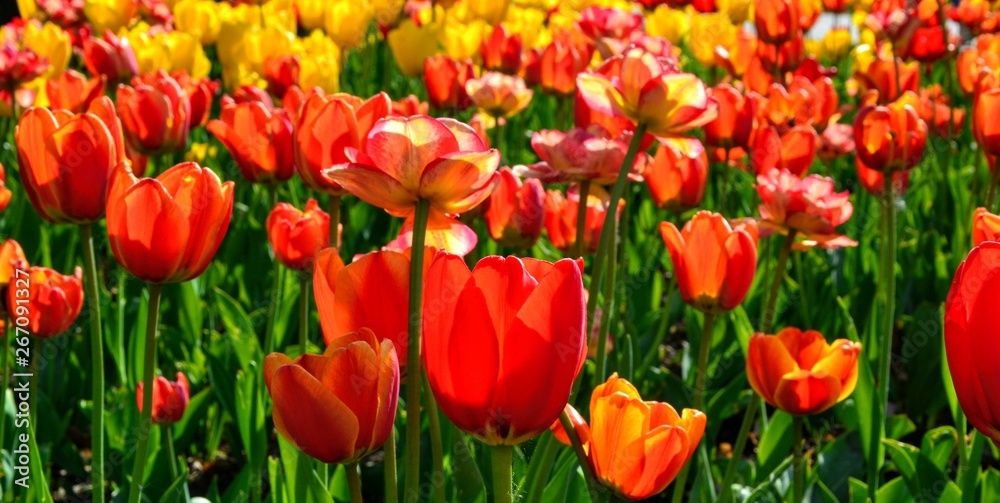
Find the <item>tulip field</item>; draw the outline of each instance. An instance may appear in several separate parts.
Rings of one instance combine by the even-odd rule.
[[[981,0],[18,0],[0,12],[0,502],[432,503],[723,502],[1000,502],[1000,101],[1000,8]]]

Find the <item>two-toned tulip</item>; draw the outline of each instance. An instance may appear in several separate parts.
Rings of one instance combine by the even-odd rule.
[[[295,172],[292,138],[292,124],[285,111],[279,108],[270,110],[259,102],[235,104],[224,108],[219,119],[209,121],[207,128],[227,149],[236,162],[242,176],[252,183],[272,185],[288,180]]]
[[[861,349],[860,344],[844,339],[838,339],[829,344],[822,334],[813,330],[803,332],[797,328],[785,328],[776,335],[755,334],[749,341],[746,369],[747,378],[751,386],[767,403],[793,415],[812,415],[825,411],[845,399],[854,391],[858,376],[858,360]]]
[[[985,208],[979,207],[974,212],[972,223],[972,236],[973,246],[977,246],[988,241],[1000,241],[1000,216],[994,214],[990,212]]]
[[[886,105],[867,104],[860,109],[854,121],[854,130],[857,155],[867,167],[883,172],[890,172],[910,169],[917,165],[924,153],[928,131],[926,123],[918,116],[916,111],[907,101],[907,92],[900,99]]]
[[[27,323],[23,328],[33,336],[41,338],[51,338],[66,332],[77,319],[83,304],[84,297],[81,267],[76,267],[73,275],[63,275],[49,268],[33,266],[27,269],[26,288],[21,288],[11,279],[13,285],[6,290],[7,296],[6,300],[7,312],[13,317],[26,319]]]
[[[160,376],[156,377],[153,382],[152,408],[151,419],[153,424],[164,425],[169,425],[179,422],[183,417],[188,405],[190,397],[190,386],[187,377],[182,372],[176,372],[176,381],[169,381],[166,377]],[[140,413],[142,412],[144,393],[144,384],[140,381],[136,390],[136,400]]]
[[[590,399],[590,424],[569,404],[566,409],[575,433],[587,455],[586,460],[598,481],[621,498],[633,501],[644,500],[664,491],[675,478],[694,453],[703,436],[707,420],[706,414],[698,410],[684,409],[680,414],[667,402],[644,401],[635,386],[615,373],[595,388]],[[561,424],[557,423],[553,429],[557,439],[564,444],[570,444]]]
[[[75,70],[68,69],[57,77],[46,81],[46,94],[51,108],[67,110],[75,114],[84,112],[94,100],[104,95],[106,79],[103,75],[89,79]]]
[[[131,78],[139,72],[135,52],[126,38],[119,38],[108,30],[101,38],[89,37],[83,40],[83,61],[90,75],[104,75],[110,83],[121,82]]]
[[[487,72],[481,77],[468,80],[465,85],[466,91],[472,103],[487,114],[495,118],[509,118],[524,110],[530,103],[533,93],[527,86],[521,77],[503,74],[498,72]]]
[[[132,148],[145,155],[160,155],[182,149],[186,145],[190,121],[190,105],[186,94],[175,79],[162,70],[152,73],[147,73],[132,79],[131,86],[119,85],[117,95],[117,106],[118,114],[121,119],[126,139]]]
[[[395,418],[400,377],[397,356],[391,341],[379,342],[371,330],[365,328],[333,340],[322,355],[303,355],[293,360],[281,353],[271,353],[264,361],[264,379],[272,400],[275,428],[279,434],[306,454],[325,463],[353,464],[382,446],[390,436]]]
[[[316,254],[330,243],[330,216],[320,208],[316,200],[310,198],[302,211],[288,203],[278,203],[271,211],[266,221],[267,234],[277,260],[283,265],[293,270],[304,272],[312,271]]]
[[[27,258],[20,244],[16,241],[12,239],[8,239],[0,243],[0,293],[5,289],[18,270],[28,270],[28,265]],[[1,306],[6,307],[5,300]]]
[[[424,63],[424,72],[423,77],[429,101],[432,106],[438,109],[460,111],[468,108],[471,104],[465,85],[468,80],[475,78],[474,67],[472,61],[460,61],[452,59],[445,55],[439,54],[426,59]]]
[[[709,170],[707,155],[704,151],[696,157],[692,158],[682,155],[668,147],[659,146],[651,162],[647,164],[643,172],[643,177],[657,207],[666,209],[672,212],[680,212],[698,206],[704,197]]]
[[[849,191],[836,192],[833,179],[812,174],[803,179],[786,170],[771,169],[757,177],[757,190],[762,202],[759,208],[761,219],[759,223],[762,231],[766,233],[775,232],[786,235],[790,232],[795,232],[808,240],[840,246],[858,244],[846,239],[837,232],[835,228],[846,222],[853,213],[853,207],[849,200]]]
[[[534,179],[521,180],[510,168],[504,168],[499,171],[499,184],[486,202],[485,220],[490,237],[503,246],[524,249],[532,247],[540,237],[545,215],[544,208],[545,192],[540,180]]]
[[[716,314],[732,310],[742,302],[752,284],[757,262],[757,247],[758,231],[755,222],[746,221],[734,227],[722,215],[700,210],[680,231],[671,222],[662,222],[659,229],[670,255],[677,284],[683,300],[693,307],[707,313]]]
[[[96,222],[104,216],[109,178],[113,169],[125,156],[121,127],[110,99],[102,97],[92,102],[86,113],[74,115],[64,110],[51,111],[45,108],[32,108],[22,116],[15,134],[22,181],[29,198],[38,213],[49,222],[80,224]]]
[[[170,283],[186,281],[200,275],[209,265],[226,233],[232,215],[234,183],[230,181],[223,183],[215,173],[194,163],[181,163],[164,171],[156,178],[136,178],[126,161],[118,165],[112,176],[107,199],[107,227],[112,252],[118,262],[135,277],[150,283]]]
[[[543,433],[558,418],[566,404],[586,348],[586,321],[584,292],[580,267],[574,260],[564,259],[555,263],[512,257],[486,257],[471,272],[461,257],[440,251],[430,266],[426,277],[424,328],[424,360],[431,389],[443,414],[462,430],[489,445],[515,445]]]
[[[599,185],[609,185],[615,182],[628,151],[628,146],[625,142],[594,134],[587,130],[578,127],[566,132],[555,130],[542,130],[533,134],[531,140],[532,147],[542,162],[533,165],[521,170],[524,175],[538,178],[547,183],[557,183],[569,181],[591,181]],[[643,153],[636,156],[632,169],[637,180],[648,160],[648,155]]]
[[[998,389],[998,377],[995,363],[998,352],[994,337],[995,331],[994,315],[996,308],[996,296],[1000,289],[1000,243],[987,241],[975,247],[956,271],[945,305],[944,339],[949,368],[959,403],[970,423],[978,430],[995,442],[1000,441],[1000,398],[994,391]]]

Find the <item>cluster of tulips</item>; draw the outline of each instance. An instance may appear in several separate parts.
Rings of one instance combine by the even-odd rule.
[[[112,257],[148,291],[142,382],[132,382],[142,428],[181,422],[193,391],[186,375],[158,376],[157,352],[162,286],[194,280],[208,269],[231,227],[237,191],[264,190],[271,211],[262,217],[275,264],[267,326],[261,335],[260,399],[271,398],[256,420],[320,463],[345,465],[351,501],[362,501],[360,462],[380,450],[386,463],[384,501],[422,499],[421,462],[430,459],[435,473],[445,473],[440,423],[445,420],[490,449],[493,501],[515,501],[512,468],[527,441],[540,437],[532,452],[526,499],[538,502],[561,442],[572,447],[593,500],[651,498],[673,485],[673,502],[695,497],[690,472],[721,501],[731,501],[747,441],[769,406],[793,416],[792,479],[786,500],[800,502],[814,479],[803,435],[806,422],[852,396],[862,368],[874,376],[874,432],[866,437],[867,495],[874,500],[883,479],[896,308],[897,204],[932,141],[954,142],[968,124],[992,174],[988,196],[972,217],[973,250],[958,269],[945,308],[944,339],[955,391],[968,420],[983,435],[1000,443],[1000,382],[992,310],[1000,279],[1000,216],[991,213],[1000,174],[1000,25],[989,3],[885,0],[856,3],[832,0],[575,2],[466,0],[272,1],[220,3],[206,0],[17,0],[22,16],[4,26],[0,38],[0,114],[15,151],[19,193],[8,188],[0,168],[0,211],[24,196],[48,225],[78,227],[84,262],[68,275],[34,264],[13,238],[0,244],[0,283],[9,317],[19,312],[18,289],[6,287],[21,270],[30,276],[27,332],[40,339],[69,332],[87,303],[92,355],[103,355],[99,255],[106,237]],[[852,216],[851,194],[836,179],[812,172],[852,156],[859,186],[881,201],[878,278],[881,300],[873,369],[858,340],[783,324],[778,306],[790,259],[859,246],[840,229]],[[693,384],[689,402],[677,406],[641,396],[630,365],[615,364],[615,353],[632,350],[634,336],[621,329],[619,273],[630,245],[624,232],[638,193],[659,208],[661,244],[639,253],[668,253],[672,283],[700,326],[688,324]],[[779,248],[776,265],[762,279],[762,313],[745,345],[745,376],[753,393],[723,469],[714,471],[704,437],[722,440],[706,396],[716,324],[741,307],[755,284],[761,243],[770,238]],[[93,500],[123,493],[133,503],[143,498],[150,436],[139,437],[128,487],[108,487],[106,483],[104,358],[92,357],[91,470]],[[398,219],[396,239],[351,249],[352,221],[342,205],[375,207]],[[298,343],[279,348],[275,323],[285,271],[300,279]],[[855,45],[850,28],[836,26],[817,41],[805,37],[822,13],[852,13],[863,43]],[[390,97],[392,58],[399,72],[420,84],[417,94]],[[241,179],[227,182],[205,164],[216,154],[232,158]],[[735,189],[749,179],[761,201],[754,215]],[[932,64],[944,66],[949,86],[920,84]],[[281,198],[293,182],[312,196],[301,208]],[[542,242],[565,257],[551,262],[529,256]],[[554,104],[550,117],[524,117],[539,101]],[[850,58],[853,70],[843,87],[836,81],[839,65]],[[485,239],[514,254],[481,256]],[[976,38],[970,45],[948,29],[949,19]],[[530,144],[535,163],[510,154],[520,144]],[[323,337],[309,334],[312,298]],[[400,471],[396,469],[397,427],[404,451]],[[971,102],[970,122],[951,99]],[[364,71],[346,64],[352,53],[365,60]],[[173,476],[187,466],[171,455]],[[338,91],[349,77],[356,95]]]

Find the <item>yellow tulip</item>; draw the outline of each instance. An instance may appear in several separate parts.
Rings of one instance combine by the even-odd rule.
[[[46,79],[55,77],[63,73],[67,67],[72,53],[72,46],[69,34],[58,26],[50,22],[40,23],[35,20],[26,24],[23,42],[25,47],[32,49],[34,52],[48,60],[49,66],[44,75]]]
[[[503,24],[511,34],[519,34],[525,47],[531,48],[544,46],[551,42],[551,34],[545,25],[547,15],[547,11],[540,10],[535,8],[526,8],[516,5],[512,5],[508,11],[507,18]]]
[[[822,61],[833,62],[838,62],[845,57],[852,47],[852,37],[850,31],[846,28],[838,28],[829,30],[821,40],[806,40],[806,49],[808,53],[816,57]]]
[[[409,76],[416,76],[422,74],[424,66],[424,60],[438,51],[439,41],[438,33],[441,29],[438,25],[430,23],[419,26],[410,19],[406,19],[388,34],[388,43],[396,61],[403,73]]]
[[[136,14],[138,4],[137,0],[86,0],[84,4],[84,15],[91,24],[96,35],[103,34],[107,29],[116,32],[126,27]]]
[[[129,40],[135,52],[140,73],[150,72],[160,69],[170,71],[183,70],[189,73],[193,78],[198,79],[208,76],[211,68],[211,64],[197,38],[193,35],[179,31],[167,32],[159,32],[154,35],[150,35],[149,28],[145,23],[138,23],[131,31],[123,34]]]
[[[496,25],[503,21],[505,17],[510,4],[510,0],[464,0],[462,3],[466,5],[470,15],[482,20],[491,25]]]
[[[286,32],[296,33],[297,27],[297,20],[295,12],[293,8],[294,4],[293,0],[270,0],[256,8],[262,11],[266,27],[270,27],[279,28]]]
[[[666,5],[660,5],[651,13],[646,16],[646,28],[648,33],[653,36],[661,37],[669,41],[675,45],[679,45],[682,39],[686,36],[690,29],[691,25],[691,12],[684,10],[672,8]]]
[[[333,55],[312,55],[300,59],[300,65],[299,86],[303,89],[310,89],[317,86],[327,93],[335,93],[339,91],[339,85],[340,63],[339,59]]]
[[[221,22],[218,12],[218,4],[210,0],[181,0],[174,6],[174,23],[177,30],[183,32],[190,33],[199,39],[202,45],[209,45],[214,44],[221,28]]]
[[[325,16],[325,28],[328,35],[342,50],[349,50],[358,47],[362,42],[370,24],[374,17],[374,13],[366,0],[333,0],[327,4]]]
[[[482,41],[492,32],[492,27],[482,20],[475,19],[465,23],[449,18],[444,24],[443,29],[439,30],[440,42],[448,56],[457,60],[462,60],[474,58],[478,55]]]
[[[307,30],[321,29],[324,25],[327,0],[296,0],[295,5],[299,15],[299,23]]]
[[[728,16],[731,23],[738,26],[752,19],[753,7],[753,0],[717,0],[717,10],[724,13]]]
[[[405,4],[405,0],[369,0],[370,8],[373,12],[376,20],[383,26],[391,26],[398,20]]]
[[[17,0],[17,4],[19,13],[22,19],[30,19],[36,16],[38,12],[38,8],[37,4],[35,0]]]
[[[717,46],[721,46],[728,49],[736,42],[737,27],[731,23],[726,13],[717,12],[708,14],[692,14],[689,35],[689,47],[694,58],[702,65],[708,67],[716,66],[714,53]]]

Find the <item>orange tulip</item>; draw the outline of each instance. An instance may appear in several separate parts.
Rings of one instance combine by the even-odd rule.
[[[757,190],[762,203],[759,209],[761,217],[760,226],[762,231],[786,234],[793,231],[803,236],[808,240],[820,243],[833,242],[836,246],[857,245],[852,241],[848,242],[834,229],[847,221],[853,213],[853,207],[849,200],[850,195],[848,191],[836,192],[833,179],[816,175],[810,175],[803,179],[788,170],[771,169],[757,176]]]
[[[486,203],[485,222],[491,238],[503,246],[524,249],[533,247],[541,235],[545,213],[544,209],[545,193],[541,182],[536,179],[527,179],[523,181],[508,168],[504,168],[499,171],[499,184]]]
[[[275,254],[275,258],[284,266],[300,272],[311,272],[317,253],[330,244],[330,232],[329,215],[321,209],[315,199],[309,198],[304,210],[300,210],[288,203],[280,202],[271,211],[266,221],[268,237]]]
[[[753,143],[751,154],[751,166],[758,175],[766,173],[775,168],[787,170],[801,177],[809,170],[814,160],[819,139],[813,128],[806,126],[797,126],[780,135],[774,127],[768,126],[757,131]]]
[[[0,164],[0,212],[3,212],[7,207],[12,198],[12,191],[6,187],[6,174],[2,164]]]
[[[797,328],[785,328],[776,335],[756,334],[750,338],[746,366],[746,374],[751,386],[767,403],[793,415],[813,415],[824,411],[847,398],[854,391],[858,376],[858,361],[861,345],[842,338],[828,344],[821,333],[812,330],[804,332]]]
[[[342,195],[345,191],[336,183],[323,175],[323,170],[349,161],[349,148],[364,152],[367,136],[377,122],[391,113],[391,101],[385,93],[380,92],[366,101],[347,94],[326,95],[315,92],[303,103],[295,130],[294,145],[295,164],[299,174],[305,184],[314,190],[334,195]]]
[[[573,427],[587,454],[587,461],[599,482],[621,498],[636,501],[649,498],[665,490],[692,456],[703,436],[707,420],[704,412],[685,408],[680,415],[670,404],[663,402],[643,401],[638,391],[631,383],[613,373],[606,382],[597,386],[591,396],[589,425],[570,404],[567,408]],[[553,427],[556,438],[565,444],[569,443],[561,424],[557,422]]]
[[[153,424],[170,425],[180,421],[183,417],[189,402],[190,394],[190,386],[187,378],[182,372],[176,372],[176,381],[172,382],[161,376],[157,376],[153,382],[152,412],[151,419]],[[144,383],[139,381],[136,393],[136,400],[140,415],[142,412],[144,393]]]
[[[800,17],[798,0],[762,0],[755,3],[755,15],[754,22],[759,40],[770,44],[783,44],[800,35]]]
[[[103,75],[109,82],[114,83],[125,81],[138,73],[138,65],[135,53],[127,38],[119,38],[109,30],[104,33],[102,38],[89,37],[82,42],[84,63],[90,75]]]
[[[418,116],[407,118],[393,116],[377,122],[369,134],[363,152],[348,152],[354,157],[349,164],[334,166],[324,174],[359,198],[396,216],[405,216],[411,212],[419,199],[427,200],[433,208],[448,214],[461,214],[475,207],[488,197],[495,185],[500,158],[499,151],[488,149],[472,128],[454,120]]]
[[[19,320],[23,317],[28,323],[24,326],[17,320],[17,325],[27,330],[30,335],[40,338],[51,338],[68,331],[79,315],[84,299],[81,267],[76,267],[73,275],[62,275],[52,269],[34,266],[27,269],[27,288],[22,288],[12,276],[7,291],[6,307],[10,317]],[[23,278],[23,274],[16,277]]]
[[[677,284],[683,300],[693,307],[707,313],[717,314],[734,309],[742,302],[752,283],[757,263],[757,226],[753,221],[747,221],[734,227],[721,215],[700,210],[680,231],[671,223],[663,221],[660,225],[661,235],[669,251]]]
[[[706,145],[713,147],[720,147],[726,149],[737,147],[747,149],[754,124],[757,100],[755,95],[744,95],[728,84],[720,84],[711,89],[711,96],[718,101],[718,116],[712,121],[704,125],[705,141]]]
[[[104,217],[109,178],[113,169],[125,156],[121,127],[110,99],[102,97],[92,102],[86,113],[76,115],[64,110],[51,111],[45,108],[31,108],[21,117],[15,134],[22,182],[30,200],[38,213],[49,222],[79,224],[96,222]]]
[[[133,78],[131,86],[120,84],[118,88],[117,101],[118,114],[121,119],[126,139],[132,148],[145,155],[159,155],[183,149],[186,144],[190,121],[190,104],[186,94],[175,79],[162,70],[153,73],[149,73]]]
[[[264,76],[267,82],[267,89],[270,93],[279,98],[283,97],[289,88],[298,84],[300,71],[300,61],[297,55],[270,56],[264,63]]]
[[[538,178],[547,183],[554,183],[589,180],[600,185],[610,185],[614,183],[620,171],[629,147],[625,142],[593,134],[585,129],[575,128],[567,132],[555,130],[544,130],[533,133],[531,141],[532,147],[542,162],[520,170],[522,175]],[[641,153],[635,157],[632,169],[637,180],[648,161],[648,154]],[[593,128],[599,132],[601,128]]]
[[[984,242],[989,241],[1000,241],[1000,216],[991,213],[985,208],[980,207],[975,210],[972,225],[972,234],[973,246],[978,246]],[[2,276],[0,276],[0,284],[2,284]]]
[[[524,80],[520,77],[508,75],[497,72],[488,72],[479,78],[469,79],[465,85],[465,89],[472,103],[489,115],[495,118],[510,118],[523,110],[529,105],[533,95],[532,91],[526,87]]]
[[[905,92],[917,92],[919,85],[919,62],[894,63],[892,59],[878,58],[869,65],[864,72],[855,72],[854,77],[864,90],[876,90],[881,103],[885,104],[894,101]],[[897,65],[899,70],[899,76],[897,81]],[[899,86],[895,85],[899,81]]]
[[[530,64],[525,71],[533,75],[526,78],[538,84],[544,93],[560,96],[571,96],[576,90],[576,76],[588,68],[594,52],[594,47],[587,43],[575,43],[567,36],[555,38],[550,44],[543,49],[536,50]]]
[[[219,83],[206,78],[200,79],[194,79],[184,70],[172,72],[171,75],[178,83],[187,95],[190,108],[190,129],[200,126],[204,126],[208,122],[215,94],[219,87]]]
[[[264,361],[264,377],[272,402],[275,428],[279,434],[306,454],[325,463],[355,463],[383,445],[391,433],[396,413],[400,375],[397,357],[392,342],[387,340],[379,343],[372,331],[365,328],[335,339],[322,355],[303,355],[293,360],[281,353],[271,353]]]
[[[997,123],[997,117],[1000,117],[1000,88],[995,88],[981,93],[976,96],[974,103],[972,129],[977,142],[985,151],[994,156],[1000,154],[1000,127]]]
[[[880,196],[884,194],[885,186],[885,180],[884,175],[880,172],[864,165],[860,158],[856,156],[855,159],[856,171],[860,185],[869,193]],[[900,194],[905,192],[909,184],[910,171],[897,171],[892,174],[895,193]]]
[[[474,67],[471,61],[460,62],[443,55],[436,55],[424,60],[424,80],[430,104],[437,109],[460,111],[468,108],[471,104],[465,85],[468,80],[475,78]]]
[[[558,249],[564,252],[568,252],[574,249],[577,235],[577,220],[579,204],[579,185],[573,184],[567,190],[565,195],[557,190],[551,190],[546,193],[544,206],[545,214],[544,223],[549,240]],[[584,241],[582,250],[591,253],[596,252],[610,200],[610,196],[604,188],[598,185],[592,185],[587,196],[585,222]],[[617,212],[619,217],[625,203],[620,200]]]
[[[523,42],[520,34],[510,34],[502,24],[497,24],[490,37],[483,40],[480,49],[483,68],[488,71],[495,71],[515,75],[520,72],[522,62]]]
[[[46,92],[51,108],[56,109],[64,109],[74,113],[82,113],[90,106],[91,102],[104,95],[106,79],[103,75],[88,80],[86,76],[69,68],[57,77],[46,81]]]
[[[207,268],[225,235],[232,214],[234,185],[231,181],[223,183],[211,170],[189,162],[179,164],[164,171],[156,178],[136,178],[127,162],[119,164],[112,176],[107,201],[107,225],[111,249],[118,262],[134,276],[149,283],[172,283],[185,281],[197,277]]]
[[[285,111],[279,108],[271,111],[259,102],[237,104],[223,108],[220,118],[209,122],[207,128],[227,149],[236,162],[242,176],[252,183],[271,185],[286,181],[294,175],[295,169],[292,141],[292,124]]]
[[[552,263],[526,258],[492,256],[482,259],[471,272],[461,257],[439,251],[427,272],[423,319],[424,357],[429,383],[442,413],[459,428],[489,445],[515,445],[545,432],[565,407],[586,350],[586,313],[581,268],[574,260],[565,259]]]
[[[18,242],[12,239],[8,239],[0,243],[0,294],[3,291],[14,277],[17,269],[24,270],[28,270],[28,264],[27,259],[21,246]],[[6,307],[4,302],[0,307]]]
[[[648,133],[658,137],[691,156],[696,155],[699,142],[681,135],[710,122],[718,115],[717,99],[710,97],[705,85],[695,75],[676,72],[672,64],[640,48],[629,48],[624,53],[607,60],[592,73],[582,73],[577,78],[578,93],[590,108],[603,115],[624,117],[636,124],[645,125]]]
[[[709,170],[707,154],[703,152],[698,157],[692,158],[680,155],[669,147],[659,146],[651,163],[646,166],[643,176],[652,196],[654,203],[660,208],[664,208],[672,212],[680,212],[698,206],[702,201],[706,188]]]
[[[785,73],[793,71],[801,65],[805,58],[804,36],[800,35],[786,42],[778,45],[761,42],[757,44],[757,55],[763,68],[768,74],[773,75],[777,74],[782,80]]]
[[[997,82],[1000,78],[996,75],[1000,70],[1000,36],[989,34],[985,34],[977,38],[975,45],[964,48],[959,54],[956,60],[956,67],[959,84],[965,94],[970,97],[979,92],[996,86]]]
[[[886,105],[865,104],[859,111],[854,121],[854,131],[858,156],[867,167],[883,172],[888,172],[911,169],[920,161],[924,152],[928,130],[926,123],[921,119],[908,101],[917,99],[912,93],[906,92],[900,99]],[[869,96],[868,101],[874,100]]]
[[[392,101],[391,106],[391,113],[399,116],[408,117],[416,115],[427,115],[429,112],[429,103],[421,101],[416,95],[410,94],[404,98]]]

